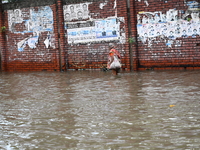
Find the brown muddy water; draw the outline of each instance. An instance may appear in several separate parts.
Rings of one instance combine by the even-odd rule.
[[[0,149],[5,150],[104,150],[200,150],[200,71],[155,71],[133,72],[122,72],[117,76],[113,76],[111,72],[95,71],[69,71],[67,72],[40,72],[18,73],[0,73]]]

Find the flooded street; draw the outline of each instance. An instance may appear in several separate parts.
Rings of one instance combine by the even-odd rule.
[[[67,72],[40,72],[18,73],[0,73],[0,149],[5,150],[32,150],[36,149],[43,150],[143,150],[161,150],[165,149],[170,150],[200,150],[200,79],[199,77],[200,71],[155,71],[133,72],[122,72],[117,76],[113,76],[111,72],[95,71],[69,71]]]

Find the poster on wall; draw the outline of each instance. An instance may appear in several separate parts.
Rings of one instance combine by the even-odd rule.
[[[53,13],[52,9],[48,6],[43,6],[45,7],[39,7],[37,10],[33,8],[30,8],[28,12],[26,9],[20,9],[8,10],[8,20],[9,30],[13,33],[20,34],[29,33],[33,33],[30,36],[22,40],[17,43],[18,51],[23,51],[27,44],[31,49],[38,47],[37,46],[40,33],[48,31],[48,34],[51,34],[53,31]],[[51,45],[52,47],[51,38],[47,38],[45,43],[49,42],[51,44],[45,44],[48,49],[49,45]],[[19,24],[22,27],[20,28],[19,29]]]
[[[84,27],[86,28],[81,28],[69,29],[68,32],[68,43],[74,43],[89,42],[94,41],[96,38],[95,34],[96,35],[94,28],[95,27]]]
[[[91,3],[82,3],[78,4],[66,5],[63,6],[64,16],[64,20],[67,21],[78,20],[87,19],[89,18],[89,14],[88,5]]]
[[[121,39],[119,31],[120,27],[120,21],[116,21],[119,20],[115,17],[111,17],[104,19],[92,19],[90,15],[89,6],[90,3],[79,3],[81,4],[77,4],[65,5],[63,7],[64,14],[65,28],[67,32],[68,42],[69,43],[82,43],[97,42],[106,41],[117,40]]]
[[[119,33],[116,31],[119,31],[119,27],[116,21],[116,19],[107,19],[109,20],[105,20],[95,21],[96,39],[97,38],[104,38],[117,37]]]
[[[9,30],[14,33],[22,33],[39,32],[49,31],[53,31],[53,13],[50,7],[48,6],[44,6],[46,7],[41,7],[37,10],[33,9],[34,8],[30,9],[27,13],[27,10],[19,9],[12,10],[8,10],[8,18]],[[18,31],[16,27],[14,26],[18,24],[20,24],[24,27],[23,30]]]
[[[140,12],[137,16],[138,22],[137,27],[139,38],[140,36],[141,41],[146,42],[148,39],[157,37],[161,36],[169,39],[170,40],[174,40],[179,37],[186,38],[190,36],[193,38],[198,37],[200,36],[200,3],[199,3],[195,1],[190,1],[186,3],[188,7],[187,11],[173,9],[169,9],[166,13],[158,12]],[[159,19],[154,19],[157,17]]]
[[[28,22],[28,30],[33,31],[53,31],[53,13],[50,7],[43,7],[38,11],[33,10],[35,9],[30,9],[30,20]]]
[[[193,11],[199,11],[200,9],[200,3],[199,3],[196,1],[189,1],[187,2],[188,10]]]
[[[75,22],[67,24],[66,25],[68,39],[68,43],[80,43],[97,42],[114,40],[118,40],[119,38],[119,31],[120,23],[118,23],[116,22],[116,18],[111,18],[113,19],[107,19],[94,21],[89,23],[85,22],[79,23]]]

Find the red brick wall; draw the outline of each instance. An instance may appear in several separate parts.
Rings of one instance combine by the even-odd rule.
[[[93,69],[102,68],[107,66],[108,54],[109,50],[108,45],[111,42],[116,44],[116,49],[121,53],[122,57],[123,68],[128,70],[130,69],[129,54],[129,50],[127,42],[123,43],[117,40],[113,41],[106,40],[104,41],[99,41],[88,43],[80,44],[82,43],[74,44],[69,44],[66,51],[66,56],[68,65],[68,69]],[[121,16],[124,20],[124,22],[120,21],[120,35],[121,37],[121,33],[125,33],[126,37],[128,37],[127,18],[126,1],[117,1],[117,4],[116,9],[114,6],[115,0],[109,0],[108,2],[104,2],[105,4],[102,9],[100,6],[103,2],[104,1],[94,2],[93,2],[87,6],[90,13],[92,20],[102,20],[111,17],[120,18]],[[83,21],[87,21],[91,19],[89,19],[83,19]],[[74,19],[76,20],[70,21],[73,22],[77,22],[78,20]],[[66,31],[66,38],[67,36],[67,29]]]
[[[47,6],[29,7],[19,9],[22,13],[24,21],[15,23],[11,26],[9,19],[13,16],[7,16],[11,13],[5,9],[3,17],[0,14],[1,26],[6,26],[6,32],[0,32],[0,41],[2,62],[1,67],[3,71],[34,71],[49,70],[49,71],[65,69],[97,69],[106,67],[108,52],[108,44],[111,42],[116,44],[116,47],[122,55],[122,64],[124,69],[130,70],[132,65],[134,70],[157,69],[195,69],[200,67],[200,37],[198,36],[193,37],[190,35],[187,37],[183,37],[177,33],[175,35],[175,25],[181,22],[181,33],[183,33],[183,28],[187,28],[189,34],[189,27],[193,28],[200,28],[200,20],[191,20],[191,16],[187,15],[192,13],[189,3],[184,0],[176,1],[178,0],[142,0],[140,1],[130,0],[130,33],[128,26],[128,14],[126,1],[116,0],[100,1],[76,3],[63,2],[60,0],[55,4],[49,5],[53,13],[53,30],[50,32],[52,45],[48,48],[46,48],[44,42],[50,31],[44,30],[39,32],[39,39],[35,48],[30,48],[29,44],[26,42],[22,52],[18,47],[19,42],[33,35],[33,32],[23,32],[27,30],[27,20],[31,19],[29,15],[30,10],[34,8],[34,11],[42,10]],[[70,42],[71,38],[68,33],[73,29],[65,27],[69,25],[99,21],[108,20],[111,18],[116,18],[116,23],[120,23],[119,30],[117,39],[107,38],[103,40],[98,37],[96,41],[86,42]],[[65,10],[66,6],[80,4],[80,6],[85,3],[88,5],[89,17],[80,19],[76,18],[69,21],[65,21]],[[171,11],[173,15],[177,13],[178,19],[174,17],[175,20],[170,20],[163,22],[156,22],[151,20],[152,16],[156,17],[156,13],[168,15]],[[167,31],[158,36],[154,34],[159,31],[163,31],[162,25],[168,25]],[[41,20],[42,28],[46,28],[46,20]],[[170,29],[174,32],[175,38],[169,37]],[[136,39],[136,42],[130,43],[129,44],[128,39]],[[150,30],[151,26],[154,31],[153,35]],[[145,22],[145,15],[149,23]],[[78,28],[74,27],[74,30],[79,30]],[[14,27],[14,31],[9,29]],[[183,23],[188,24],[184,27]],[[148,34],[146,38],[145,31]],[[200,30],[198,32],[200,36]]]
[[[1,56],[0,61],[1,59],[0,66],[0,70],[4,70],[2,69],[6,67],[6,60],[5,55],[6,57],[5,53],[6,47],[5,39],[6,40],[5,36],[5,32],[2,32],[1,30],[0,35],[0,58]],[[2,13],[0,13],[0,21],[1,19],[0,23],[0,27],[3,27],[4,25],[4,18]],[[0,5],[0,12],[2,12],[2,8]]]
[[[133,49],[134,53],[133,58],[138,62],[133,66],[137,67],[138,66],[140,70],[147,69],[200,69],[200,37],[198,36],[195,37],[189,36],[185,38],[178,36],[174,39],[164,36],[158,36],[148,37],[143,43],[139,36],[137,45],[138,49]],[[145,4],[144,0],[139,1],[131,0],[131,4],[136,6],[131,6],[131,14],[136,14],[142,16],[141,14],[144,14],[144,12],[159,12],[165,13],[171,9],[178,10],[179,22],[175,20],[170,22],[173,24],[179,23],[181,18],[183,18],[183,16],[189,9],[188,5],[182,0],[170,0],[166,1],[154,0],[147,0]],[[135,22],[132,21],[132,32],[134,32],[135,26]],[[136,19],[138,20],[136,15],[132,16],[132,20]],[[187,22],[195,25],[191,21]],[[163,23],[157,23],[161,25]],[[136,57],[136,52],[138,54]],[[200,23],[199,21],[196,22]],[[195,28],[194,26],[191,27]],[[141,23],[143,25],[145,24]]]
[[[109,50],[107,45],[111,42],[116,44],[116,49],[121,53],[122,57],[123,68],[130,70],[129,46],[125,38],[122,43],[122,39],[113,40],[105,39],[105,41],[100,40],[92,43],[88,42],[84,43],[68,44],[67,40],[67,31],[64,27],[64,17],[63,6],[71,4],[62,3],[62,1],[58,1],[57,3],[50,6],[53,13],[53,22],[54,20],[53,29],[51,35],[54,40],[52,42],[55,47],[46,48],[44,42],[48,35],[48,31],[39,31],[39,39],[37,44],[35,48],[31,48],[26,42],[26,45],[21,52],[18,47],[19,42],[27,38],[28,37],[33,36],[33,32],[23,32],[27,30],[27,25],[25,20],[31,20],[30,14],[30,9],[34,9],[35,11],[43,9],[44,6],[21,8],[20,10],[23,15],[24,21],[16,23],[11,26],[9,20],[9,11],[5,10],[5,25],[7,29],[5,33],[6,40],[2,43],[6,43],[6,50],[2,50],[3,58],[3,64],[2,71],[36,71],[47,70],[49,71],[65,69],[97,69],[101,68],[106,67],[108,54]],[[119,34],[121,34],[117,36],[123,37],[121,36],[128,37],[127,18],[126,5],[126,1],[119,1],[111,0],[107,1],[89,2],[88,9],[90,18],[79,20],[74,20],[70,22],[75,22],[80,21],[85,22],[89,20],[103,20],[109,18],[109,17],[116,18],[116,20],[120,22]],[[9,29],[14,27],[14,30]]]
[[[29,37],[33,36],[33,32],[25,32],[27,31],[26,27],[26,23],[25,21],[16,23],[13,28],[15,29],[15,32],[13,32],[8,28],[10,28],[8,18],[8,14],[9,15],[8,11],[5,11],[5,25],[7,29],[5,33],[6,35],[6,41],[5,39],[6,45],[6,50],[2,52],[5,54],[3,55],[4,61],[3,59],[3,64],[5,64],[2,69],[4,71],[43,71],[41,70],[54,71],[59,70],[59,57],[58,36],[57,23],[58,22],[54,21],[53,26],[53,32],[50,33],[51,35],[53,47],[46,48],[44,42],[47,37],[48,31],[45,31],[39,32],[39,38],[35,48],[30,48],[27,42],[26,45],[23,49],[23,51],[19,51],[18,48],[18,43],[23,40]],[[21,15],[23,15],[23,20],[30,19],[30,9],[32,9],[36,11],[36,12],[41,9],[43,9],[43,5],[39,7],[23,8],[19,10],[21,10]],[[50,5],[51,11],[56,12],[56,6],[55,4],[51,6]],[[55,12],[52,17],[53,17],[55,21],[57,17]]]

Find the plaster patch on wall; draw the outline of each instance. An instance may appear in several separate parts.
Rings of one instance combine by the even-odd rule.
[[[126,41],[126,34],[124,33],[122,33],[119,40],[120,42],[120,43],[124,44]]]
[[[116,9],[117,4],[117,0],[115,0],[114,3],[113,9]]]
[[[148,8],[149,5],[148,0],[144,0],[144,2]],[[138,2],[141,2],[141,0],[138,0]]]
[[[144,2],[148,8],[149,5],[147,0],[144,1]]]
[[[44,42],[44,43],[47,49],[48,48],[52,46],[51,40],[51,36],[49,32],[47,35],[47,37]]]
[[[125,18],[123,17],[118,17],[118,20],[121,22],[125,23]]]
[[[182,43],[182,40],[176,40],[175,43],[175,47],[180,47]]]
[[[168,40],[166,44],[166,47],[167,45],[170,49],[172,46],[172,44],[175,42],[172,40]]]
[[[106,4],[107,6],[108,0],[107,0],[103,3],[100,3],[99,6],[100,9],[104,9],[103,8]]]

